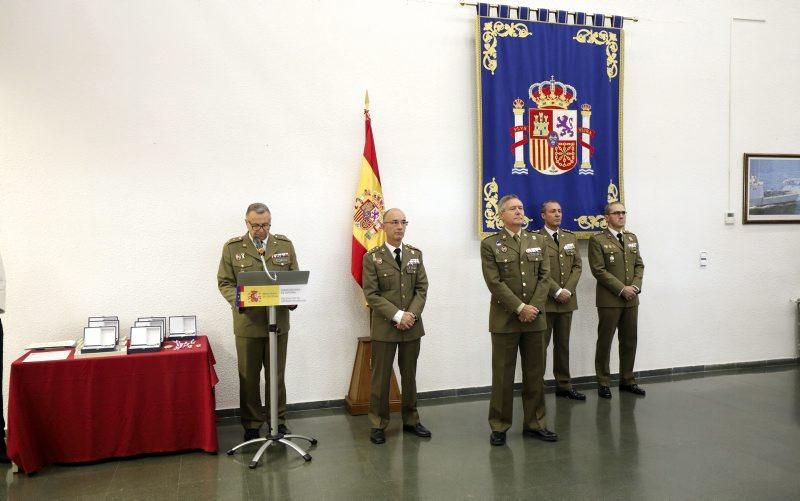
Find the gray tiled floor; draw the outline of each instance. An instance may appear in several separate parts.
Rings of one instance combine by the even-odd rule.
[[[647,382],[648,397],[640,398],[615,391],[612,401],[600,401],[593,390],[587,390],[588,402],[575,402],[547,395],[548,421],[561,438],[553,445],[520,436],[521,402],[516,401],[517,422],[508,435],[507,447],[490,447],[488,440],[486,396],[422,402],[420,411],[424,424],[433,430],[434,438],[425,440],[401,432],[399,416],[393,418],[383,447],[370,444],[366,416],[352,417],[337,409],[294,414],[289,423],[294,431],[315,436],[320,443],[309,451],[314,460],[307,464],[291,450],[272,449],[257,470],[248,469],[250,454],[224,455],[242,437],[239,425],[231,422],[219,425],[221,454],[214,456],[199,452],[121,460],[78,466],[50,466],[30,478],[4,469],[0,482],[0,499],[145,499],[149,501],[164,499],[432,499],[799,499],[800,491],[800,367],[790,367],[683,376]]]

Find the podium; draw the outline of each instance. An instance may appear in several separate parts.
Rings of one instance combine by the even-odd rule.
[[[354,416],[368,414],[370,401],[372,370],[371,363],[371,338],[368,336],[358,337],[358,344],[348,393],[345,397],[345,407],[348,413]],[[401,412],[401,401],[400,392],[395,373],[393,368],[390,383],[389,401],[390,407],[390,412]]]
[[[268,311],[268,335],[270,366],[270,430],[266,437],[246,441],[229,450],[227,454],[232,455],[240,448],[250,445],[263,443],[249,464],[250,469],[256,468],[261,458],[269,447],[280,443],[294,449],[306,462],[311,461],[312,457],[290,439],[304,439],[314,446],[318,440],[307,436],[280,433],[278,429],[277,344],[277,329],[276,306],[293,305],[305,302],[304,294],[309,275],[309,271],[254,271],[240,273],[237,277],[237,288],[236,303],[239,308],[249,308],[266,307]]]

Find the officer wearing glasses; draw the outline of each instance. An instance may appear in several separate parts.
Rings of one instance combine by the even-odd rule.
[[[372,373],[369,417],[371,424],[370,439],[373,444],[382,444],[386,442],[385,430],[389,423],[390,413],[389,398],[390,384],[395,353],[397,357],[401,380],[403,430],[419,437],[431,437],[431,432],[421,424],[417,409],[416,370],[422,337],[425,333],[421,316],[426,300],[428,282],[420,249],[402,242],[408,222],[403,212],[397,208],[386,211],[383,218],[386,243],[370,250],[363,258],[362,288],[371,310],[371,327]]]
[[[598,381],[598,395],[602,398],[611,399],[609,358],[614,332],[618,332],[620,367],[620,379],[619,390],[629,392],[643,397],[646,391],[636,384],[633,371],[637,342],[637,327],[639,296],[641,291],[644,267],[636,235],[625,229],[626,217],[625,205],[616,202],[606,205],[604,212],[608,228],[590,239],[588,248],[590,269],[597,280],[596,291],[596,302],[599,318],[595,360],[596,374]]]
[[[237,308],[235,301],[236,297],[237,277],[240,272],[263,270],[262,255],[269,271],[286,271],[299,269],[293,243],[285,235],[271,234],[271,215],[267,206],[261,203],[253,203],[246,209],[245,220],[248,233],[231,239],[224,245],[217,275],[219,292],[231,306],[240,386],[240,403],[241,421],[245,430],[244,441],[259,438],[259,430],[265,420],[260,394],[261,371],[263,367],[266,386],[266,396],[264,404],[269,408],[270,395],[268,325],[267,308]],[[285,423],[286,407],[286,391],[284,379],[289,331],[289,311],[297,306],[278,306],[276,310],[278,333],[278,424],[278,433],[290,433]],[[267,422],[267,433],[271,428]]]

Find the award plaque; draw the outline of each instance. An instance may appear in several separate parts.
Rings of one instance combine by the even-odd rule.
[[[166,318],[148,317],[140,318],[134,322],[134,327],[159,327],[161,333],[160,338],[160,342],[163,342],[165,338],[166,324]]]
[[[157,326],[134,326],[130,328],[130,342],[128,348],[128,353],[154,352],[161,351],[161,325]]]
[[[194,339],[197,335],[196,316],[169,316],[169,339]]]
[[[81,353],[92,353],[114,351],[117,340],[117,332],[115,326],[91,326],[84,328],[83,345],[81,349]]]

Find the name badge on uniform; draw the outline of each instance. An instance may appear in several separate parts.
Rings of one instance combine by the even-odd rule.
[[[575,255],[576,251],[574,243],[566,243],[564,246],[564,250],[565,254],[570,255]]]
[[[528,261],[538,261],[542,259],[542,247],[532,247],[525,250]]]
[[[410,274],[415,274],[417,271],[419,267],[420,262],[418,258],[413,258],[408,261],[406,268],[406,272]]]
[[[290,257],[288,252],[283,252],[281,253],[276,253],[272,255],[271,260],[277,265],[282,266],[290,263]]]
[[[631,252],[636,253],[637,253],[638,249],[638,243],[636,242],[629,242],[628,244],[628,248]]]

